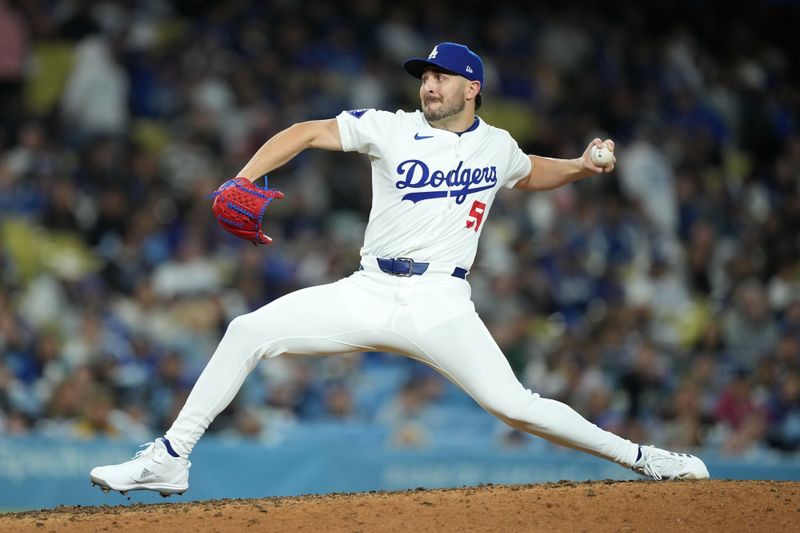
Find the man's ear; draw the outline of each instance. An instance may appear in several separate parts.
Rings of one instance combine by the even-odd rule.
[[[473,99],[479,94],[481,89],[481,85],[479,81],[468,81],[468,85],[467,89],[468,89],[467,95],[472,99]]]

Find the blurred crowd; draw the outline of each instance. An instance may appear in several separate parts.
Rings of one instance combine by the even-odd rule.
[[[789,42],[800,11],[792,2],[758,2],[746,12],[714,10],[703,2],[654,2],[617,9],[582,11],[564,2],[517,8],[473,2],[271,1],[181,1],[0,0],[0,435],[38,434],[67,438],[115,437],[148,440],[167,429],[231,319],[298,288],[335,280],[358,269],[359,249],[370,204],[369,163],[358,155],[308,151],[269,178],[287,196],[268,211],[264,225],[275,244],[257,248],[222,232],[211,215],[207,194],[236,173],[266,139],[296,121],[332,117],[350,108],[416,109],[419,84],[402,70],[402,60],[425,55],[440,40],[464,42],[481,55],[487,67],[481,118],[512,133],[527,153],[575,158],[593,136],[616,139],[617,170],[547,193],[500,192],[470,277],[476,307],[524,384],[536,393],[566,402],[596,424],[637,441],[681,449],[710,448],[735,456],[800,450],[800,66]],[[480,409],[437,375],[392,354],[369,353],[345,356],[276,360],[263,363],[210,430],[236,438],[275,439],[309,421],[384,427],[392,446],[422,446],[451,438],[476,439]],[[498,446],[527,446],[529,440],[509,430],[490,433]],[[443,420],[462,430],[440,437]]]

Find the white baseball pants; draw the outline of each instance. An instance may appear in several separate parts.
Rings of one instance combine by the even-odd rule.
[[[448,268],[430,268],[425,274],[411,277],[399,277],[381,272],[370,261],[364,261],[366,269],[334,283],[304,289],[284,296],[251,313],[237,317],[230,324],[220,344],[196,383],[179,415],[166,435],[176,452],[186,458],[214,418],[233,400],[247,376],[260,360],[285,355],[318,355],[368,351],[394,352],[416,359],[431,366],[470,395],[479,405],[514,428],[630,467],[637,458],[638,446],[591,423],[565,404],[541,397],[524,388],[516,378],[507,360],[474,310],[469,283],[448,274]]]

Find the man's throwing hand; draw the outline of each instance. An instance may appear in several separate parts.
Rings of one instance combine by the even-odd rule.
[[[596,137],[587,147],[581,159],[582,166],[593,173],[611,172],[614,168],[616,162],[616,158],[614,153],[615,145],[613,141],[609,139],[602,141]]]
[[[239,237],[252,242],[256,245],[260,244],[269,245],[273,240],[262,231],[262,218],[267,207],[273,199],[283,198],[284,194],[277,190],[267,188],[266,183],[263,190],[245,177],[236,177],[225,182],[210,196],[214,198],[212,210],[219,224],[227,231]]]

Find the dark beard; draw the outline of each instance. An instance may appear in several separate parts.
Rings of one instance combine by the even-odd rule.
[[[428,122],[436,122],[450,117],[459,113],[464,110],[466,103],[465,99],[455,101],[449,106],[442,105],[436,112],[430,112],[426,111],[423,105],[423,112],[425,117]]]

